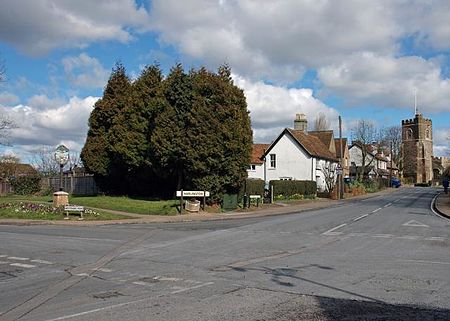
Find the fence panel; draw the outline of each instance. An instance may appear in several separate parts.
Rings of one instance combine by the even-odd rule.
[[[74,195],[98,195],[99,190],[96,184],[93,176],[85,176],[83,177],[63,177],[62,186],[63,184],[63,191],[67,192]],[[49,186],[51,186],[54,191],[59,191],[60,187],[60,177],[54,177],[48,178],[48,182]]]

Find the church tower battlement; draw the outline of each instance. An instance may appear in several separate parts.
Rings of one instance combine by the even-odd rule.
[[[420,113],[416,114],[414,119],[402,120],[402,148],[403,170],[403,177],[408,178],[414,183],[427,183],[433,179],[432,163],[433,149],[433,144],[432,123],[431,119],[426,119]]]

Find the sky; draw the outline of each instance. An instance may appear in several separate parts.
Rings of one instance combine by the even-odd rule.
[[[244,90],[251,118],[255,143],[271,143],[285,127],[292,127],[296,113],[306,114],[311,130],[315,119],[321,112],[325,114],[333,129],[337,131],[339,114],[343,118],[344,135],[351,137],[351,130],[359,119],[371,120],[377,129],[401,125],[401,120],[414,118],[414,92],[417,91],[417,106],[420,113],[433,120],[434,156],[450,156],[450,2],[445,0],[141,0],[2,0],[0,14],[0,58],[6,69],[6,81],[0,83],[0,116],[14,120],[17,126],[8,136],[9,146],[0,146],[0,154],[13,154],[26,163],[41,148],[52,149],[62,143],[75,153],[82,150],[88,130],[88,119],[95,103],[101,96],[112,69],[117,61],[121,61],[132,79],[138,77],[144,66],[158,62],[166,75],[175,63],[182,63],[186,69],[204,66],[213,71],[226,62],[232,69],[234,83]]]

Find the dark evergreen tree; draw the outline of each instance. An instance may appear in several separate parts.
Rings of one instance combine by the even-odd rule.
[[[112,130],[114,126],[117,126],[117,116],[130,102],[130,95],[131,84],[129,79],[126,74],[124,66],[118,62],[112,72],[104,91],[103,97],[97,101],[91,114],[89,120],[89,129],[86,141],[80,156],[86,169],[90,172],[96,174],[96,178],[97,182],[104,191],[109,191],[114,192],[120,184],[120,180],[122,165],[115,152],[115,148],[113,144],[115,136],[119,135],[116,128]]]

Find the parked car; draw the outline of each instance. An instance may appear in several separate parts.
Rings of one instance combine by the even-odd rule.
[[[391,186],[397,188],[399,188],[401,185],[401,181],[397,178],[392,178],[391,181]]]

